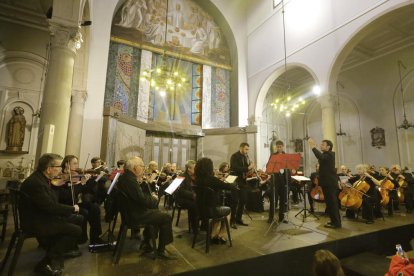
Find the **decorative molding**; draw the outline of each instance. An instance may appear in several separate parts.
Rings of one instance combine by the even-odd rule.
[[[58,47],[68,49],[74,53],[80,48],[82,41],[83,43],[82,36],[79,25],[75,27],[71,26],[65,26],[49,21],[50,25],[49,28],[51,33],[52,41],[52,47]]]
[[[87,91],[85,90],[81,90],[73,89],[72,92],[71,102],[74,103],[79,103],[84,104],[88,96]]]
[[[46,16],[45,14],[9,5],[0,2],[0,19],[6,21],[17,24],[32,28],[39,29],[44,31],[48,31],[48,26]]]
[[[188,125],[184,125],[176,124],[168,122],[151,122],[145,123],[141,121],[128,117],[122,114],[122,112],[112,107],[105,107],[103,113],[104,119],[107,117],[112,117],[120,122],[134,126],[144,130],[156,133],[171,133],[171,130],[173,130],[174,134],[187,137],[200,137],[204,136],[204,135],[200,126]]]

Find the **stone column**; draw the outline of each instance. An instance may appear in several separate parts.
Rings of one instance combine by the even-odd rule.
[[[335,109],[334,111],[335,103],[335,97],[329,94],[322,94],[319,98],[318,100],[321,106],[322,114],[322,129],[323,139],[327,139],[332,141],[334,145],[334,146],[333,150],[336,151],[337,145],[337,139],[335,121]]]
[[[80,151],[82,134],[83,122],[83,116],[84,112],[85,102],[87,98],[87,92],[83,90],[73,90],[71,100],[71,107],[69,119],[68,133],[67,137],[66,150],[66,155],[71,154],[79,157]]]
[[[53,140],[52,152],[57,154],[64,155],[65,151],[67,137],[69,118],[72,88],[73,73],[76,50],[80,48],[82,38],[78,26],[65,26],[57,24],[52,21],[50,22],[51,40],[50,51],[48,68],[43,95],[41,107],[41,112],[39,130],[38,154],[42,154],[40,146],[45,138],[43,134],[46,125],[55,125]]]

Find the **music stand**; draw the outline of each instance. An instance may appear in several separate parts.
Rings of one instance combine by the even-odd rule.
[[[292,176],[292,178],[299,182],[304,182],[303,189],[304,204],[304,208],[295,215],[295,217],[296,217],[303,212],[302,220],[304,223],[308,215],[307,214],[308,211],[309,215],[310,216],[314,216],[318,221],[319,219],[315,214],[311,213],[309,209],[307,209],[306,203],[306,199],[307,191],[306,187],[308,183],[306,183],[311,181],[310,178],[309,178],[302,176],[298,176],[294,175],[296,176]]]
[[[275,202],[275,191],[276,187],[275,178],[275,174],[279,173],[282,169],[285,175],[286,191],[285,197],[286,195],[286,203],[285,201],[286,208],[284,214],[284,218],[287,219],[289,210],[289,182],[287,170],[296,169],[300,168],[301,157],[299,153],[289,154],[284,153],[282,154],[272,154],[270,157],[268,162],[266,166],[266,174],[272,174],[273,196],[273,202]],[[270,230],[273,226],[275,222],[274,218],[272,218],[272,222],[265,234],[266,235]],[[271,208],[275,208],[272,205]]]

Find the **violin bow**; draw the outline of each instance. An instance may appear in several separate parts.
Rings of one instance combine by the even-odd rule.
[[[71,170],[69,162],[69,160],[66,164],[67,167],[69,171],[69,177],[70,185],[69,183],[71,190],[71,194],[73,206],[75,205],[74,194],[73,184],[72,179]]]
[[[83,171],[87,170],[86,169],[87,164],[90,156],[90,154],[89,152],[84,166]]]

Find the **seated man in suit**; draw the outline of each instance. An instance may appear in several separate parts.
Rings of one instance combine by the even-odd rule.
[[[20,201],[20,207],[21,221],[23,229],[32,233],[38,238],[42,245],[46,242],[47,252],[45,258],[35,267],[35,272],[44,275],[62,275],[64,253],[71,249],[81,235],[82,232],[80,227],[70,222],[72,214],[79,212],[79,205],[69,206],[64,204],[60,204],[55,194],[50,187],[50,180],[57,176],[61,171],[61,167],[62,157],[55,154],[44,154],[39,158],[37,170],[26,179],[22,184],[20,190],[24,199]]]
[[[143,193],[140,183],[143,181],[144,164],[141,158],[137,157],[128,158],[124,168],[125,169],[124,174],[120,176],[117,186],[127,197],[127,201],[125,202],[126,210],[133,223],[140,224],[149,224],[155,226],[159,231],[159,239],[157,256],[163,259],[176,259],[176,257],[166,252],[165,246],[173,241],[172,228],[172,220],[170,215],[163,213],[156,209],[157,207],[158,197],[154,192],[149,195]],[[150,237],[150,232],[146,228],[144,231],[144,248],[146,251],[150,251],[151,247],[149,243]]]

